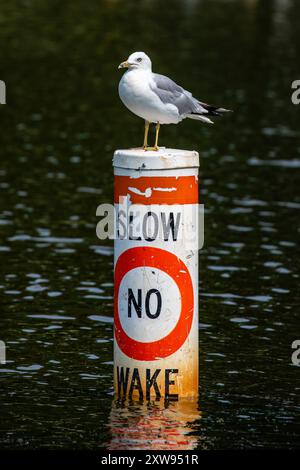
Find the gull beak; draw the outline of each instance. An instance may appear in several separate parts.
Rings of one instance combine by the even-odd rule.
[[[127,68],[129,67],[129,65],[128,61],[125,61],[121,63],[120,64],[118,67],[118,69]]]

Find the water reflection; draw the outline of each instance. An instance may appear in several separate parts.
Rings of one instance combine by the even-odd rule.
[[[165,403],[161,401],[155,402],[137,402],[125,403],[118,400],[113,400],[108,427],[110,428],[111,439],[107,446],[109,450],[140,450],[144,449],[153,450],[191,450],[196,448],[200,440],[199,436],[195,435],[197,424],[201,416],[198,406],[198,401],[188,399]]]

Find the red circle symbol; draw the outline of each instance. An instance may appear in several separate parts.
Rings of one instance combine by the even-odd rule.
[[[151,361],[167,357],[177,351],[184,343],[189,334],[192,325],[194,305],[194,297],[192,280],[186,265],[175,255],[159,248],[147,247],[135,247],[123,252],[118,259],[115,269],[115,295],[114,306],[115,316],[114,320],[115,324],[115,334],[118,345],[123,353],[134,359],[144,361]],[[155,341],[146,343],[134,340],[126,334],[121,324],[119,314],[118,304],[119,290],[122,279],[129,271],[139,267],[153,267],[165,272],[172,278],[177,285],[181,296],[181,312],[177,323],[171,332],[165,337]]]

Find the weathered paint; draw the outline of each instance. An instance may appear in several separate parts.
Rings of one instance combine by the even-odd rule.
[[[196,397],[198,393],[198,230],[196,221],[198,212],[198,174],[199,158],[196,152],[162,149],[158,152],[145,152],[139,149],[115,151],[114,160],[115,184],[115,209],[120,212],[125,200],[133,211],[129,222],[134,220],[135,230],[126,238],[115,240],[115,329],[114,352],[114,381],[115,393],[121,397],[146,399],[163,397],[175,400],[186,397]],[[189,241],[185,235],[186,230],[192,228],[195,233],[195,238]]]

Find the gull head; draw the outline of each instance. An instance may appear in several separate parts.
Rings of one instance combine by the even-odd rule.
[[[134,52],[129,56],[127,60],[121,63],[118,68],[121,69],[121,68],[136,69],[147,70],[151,70],[152,66],[152,64],[150,58],[143,52]]]

